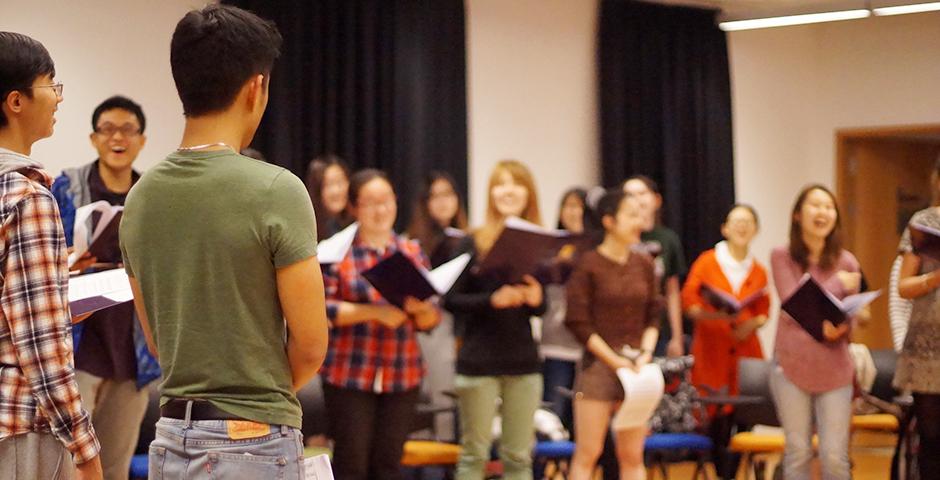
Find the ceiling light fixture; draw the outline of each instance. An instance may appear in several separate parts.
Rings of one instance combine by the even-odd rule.
[[[920,13],[940,10],[940,2],[931,2],[927,3],[924,3],[908,5],[903,5],[888,7],[873,8],[872,11],[874,15],[879,16],[898,15],[905,14]]]
[[[724,31],[735,31],[807,24],[836,21],[858,19],[869,17],[871,15],[871,11],[867,9],[858,9],[856,10],[850,10],[809,14],[731,21],[723,22],[719,23],[719,28]]]

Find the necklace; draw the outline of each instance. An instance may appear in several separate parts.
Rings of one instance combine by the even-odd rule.
[[[235,149],[223,142],[216,142],[214,143],[206,144],[187,147],[181,147],[177,149],[177,151],[186,152],[200,150],[213,147],[225,147],[234,151]]]

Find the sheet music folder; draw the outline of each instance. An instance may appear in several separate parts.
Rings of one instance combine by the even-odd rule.
[[[391,255],[366,271],[362,274],[382,296],[390,303],[402,309],[406,297],[410,296],[422,301],[436,295],[446,294],[469,263],[471,256],[467,253],[461,255],[429,272],[423,267],[417,265],[398,250]]]
[[[69,278],[69,290],[68,294],[70,310],[72,317],[101,310],[133,300],[133,295],[127,274],[122,268],[110,270],[77,276]]]
[[[515,217],[511,217],[506,220],[504,229],[480,265],[481,273],[494,277],[502,283],[521,283],[523,276],[528,274],[540,277],[539,272],[550,270],[554,260],[565,245],[574,245],[579,251],[586,239],[582,236],[576,236],[564,231],[547,229]]]
[[[788,299],[784,301],[781,308],[785,311],[805,330],[817,341],[824,342],[823,329],[823,322],[827,320],[837,327],[862,308],[870,303],[881,294],[880,290],[866,292],[848,296],[840,300],[821,287],[809,274],[805,274],[796,290]]]
[[[703,299],[718,310],[734,315],[751,305],[766,295],[766,289],[762,289],[740,300],[732,294],[706,283],[702,283],[700,289],[700,293]]]

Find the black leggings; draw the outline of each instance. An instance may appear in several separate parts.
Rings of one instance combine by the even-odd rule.
[[[940,478],[940,394],[921,394],[915,393],[913,406],[917,432],[919,437],[918,467],[921,479],[931,479]]]

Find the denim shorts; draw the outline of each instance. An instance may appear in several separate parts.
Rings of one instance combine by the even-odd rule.
[[[162,417],[156,425],[156,436],[149,449],[149,480],[178,479],[267,479],[304,480],[302,435],[297,428],[279,425],[268,425],[269,432],[253,438],[237,439],[230,438],[227,421],[219,420],[189,421]]]

